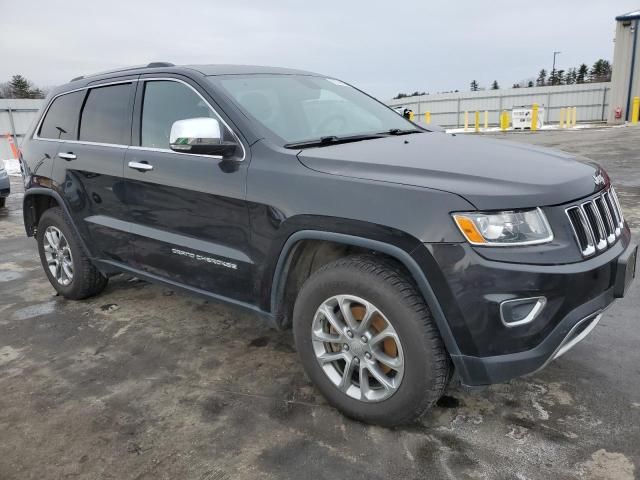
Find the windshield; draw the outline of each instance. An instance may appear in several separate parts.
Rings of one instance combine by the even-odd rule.
[[[395,131],[416,130],[416,126],[379,102],[343,82],[334,79],[303,75],[232,75],[212,77],[212,81],[226,92],[246,114],[281,139],[283,144],[311,141],[329,137],[346,137]]]

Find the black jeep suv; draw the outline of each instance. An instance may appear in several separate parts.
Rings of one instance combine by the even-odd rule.
[[[306,372],[330,403],[351,417],[386,426],[415,420],[439,398],[454,372],[465,385],[487,385],[536,371],[571,348],[594,328],[606,307],[625,292],[634,275],[636,252],[615,191],[604,170],[563,153],[481,138],[434,133],[420,128],[369,96],[339,80],[307,72],[252,66],[175,66],[166,62],[77,78],[54,91],[23,145],[21,161],[25,178],[24,219],[27,234],[36,238],[44,270],[54,288],[67,299],[82,299],[101,292],[112,275],[123,272],[243,307],[280,329],[293,326],[295,342]]]

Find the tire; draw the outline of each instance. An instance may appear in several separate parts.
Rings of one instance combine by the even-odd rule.
[[[6,203],[6,197],[0,197],[0,208],[4,208]]]
[[[94,266],[82,247],[75,230],[67,217],[59,206],[46,210],[42,215],[38,224],[36,238],[40,257],[43,268],[51,284],[58,293],[67,299],[78,300],[93,296],[103,291],[108,282],[107,278],[100,273],[98,269]],[[45,237],[47,230],[54,232],[56,228],[64,238],[59,242],[64,250],[68,247],[70,255],[65,257],[71,266],[71,278],[66,275],[60,281],[50,269],[45,246],[52,244]],[[68,283],[62,284],[65,278]]]
[[[306,373],[330,404],[349,417],[363,422],[385,426],[394,426],[412,422],[420,418],[442,395],[450,379],[451,362],[427,305],[405,273],[393,262],[370,255],[343,258],[326,265],[313,274],[304,284],[295,302],[293,320],[294,337],[297,349]],[[345,319],[340,303],[347,304],[353,320],[357,311],[358,298],[367,302],[372,310],[377,309],[379,314],[393,329],[399,342],[396,348],[394,363],[403,364],[402,373],[388,368],[387,384],[395,384],[395,388],[382,389],[383,383],[377,382],[371,373],[353,374],[350,386],[345,390],[348,367],[347,361],[339,360],[333,363],[321,365],[318,354],[332,358],[336,355],[336,343],[323,343],[318,340],[318,334],[347,340],[348,352],[343,345],[341,352],[359,358],[355,368],[366,370],[370,366],[379,372],[383,364],[376,361],[380,353],[380,343],[387,354],[387,339],[372,345],[379,331],[389,331],[384,325],[372,333],[368,345],[359,344],[344,334],[339,334],[325,315],[318,310],[321,305],[335,313],[333,320]],[[378,386],[377,394],[382,398],[362,398],[366,389],[359,385]],[[362,348],[371,348],[368,358],[363,352]],[[333,298],[339,305],[332,310]],[[362,322],[358,322],[356,332],[362,328]],[[341,390],[337,382],[344,386]]]

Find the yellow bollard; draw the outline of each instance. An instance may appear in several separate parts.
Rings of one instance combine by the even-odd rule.
[[[465,111],[464,114],[464,130],[466,131],[468,130],[468,126],[469,116],[468,111]]]
[[[411,111],[409,113],[409,120],[412,121],[414,120],[414,113],[415,112]]]
[[[509,116],[508,111],[504,110],[500,115],[500,126],[502,130],[502,131],[506,131],[508,129],[509,123]]]
[[[425,111],[424,118],[425,124],[430,124],[431,122],[431,114],[428,110],[426,113]]]
[[[565,128],[565,122],[566,112],[565,108],[561,108],[559,114],[559,124],[560,128]]]
[[[534,103],[532,106],[531,127],[532,132],[533,131],[537,131],[538,125],[538,108],[539,108],[537,103]]]
[[[488,112],[486,109],[484,112],[484,128],[485,130],[488,129],[488,119],[489,117]]]
[[[575,127],[577,123],[577,107],[572,107],[572,116],[571,123],[572,127]]]
[[[475,114],[475,131],[476,133],[479,132],[480,128],[480,115],[479,111],[476,111]]]
[[[633,98],[633,99],[631,122],[633,124],[637,124],[639,119],[640,111],[640,97],[637,96]]]

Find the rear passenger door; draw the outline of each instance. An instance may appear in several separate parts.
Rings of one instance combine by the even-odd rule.
[[[85,239],[93,257],[129,264],[133,254],[128,231],[123,173],[125,153],[131,139],[131,127],[132,107],[136,84],[135,77],[119,81],[93,85],[82,91],[84,97],[80,111],[77,126],[78,133],[76,138],[67,140],[60,145],[54,165],[54,173],[62,187],[63,195],[69,206],[75,222]]]
[[[171,78],[147,78],[141,76],[136,97],[132,145],[126,154],[125,173],[136,256],[137,261],[145,271],[153,275],[233,299],[246,302],[250,300],[250,281],[253,267],[248,250],[249,238],[248,210],[245,201],[245,186],[248,162],[245,153],[247,149],[205,98],[206,93],[185,79]],[[203,117],[215,118],[220,121],[224,139],[238,142],[235,158],[225,159],[216,156],[173,152],[169,146],[169,135],[173,121]]]

